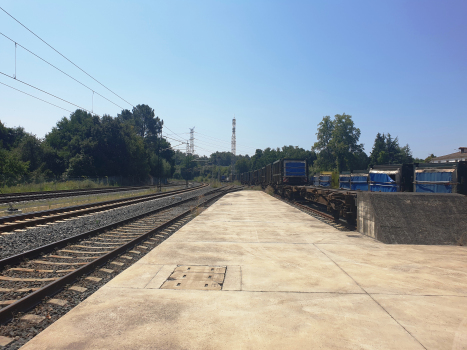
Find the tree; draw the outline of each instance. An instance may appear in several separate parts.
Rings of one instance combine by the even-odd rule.
[[[311,150],[318,153],[314,169],[325,170],[329,171],[335,169],[338,171],[348,170],[356,163],[357,159],[362,158],[361,154],[363,151],[363,144],[358,143],[361,132],[359,128],[356,128],[351,116],[344,113],[342,115],[336,114],[332,120],[329,116],[322,117],[324,118],[318,125],[317,140]]]
[[[160,133],[163,123],[159,118],[155,116],[154,110],[147,105],[143,104],[142,105],[138,105],[132,109],[132,113],[128,110],[123,110],[122,113],[118,114],[118,118],[123,122],[127,123],[134,127],[135,133],[143,138],[147,138],[149,136],[154,136]]]
[[[426,163],[430,163],[434,157],[435,159],[436,157],[433,153],[431,155],[427,157],[424,161]]]
[[[0,147],[0,179],[3,184],[9,184],[11,180],[14,180],[22,176],[27,174],[30,163],[21,161],[14,153],[10,152],[5,149]]]
[[[237,160],[236,165],[235,163],[235,168],[238,174],[239,174],[250,171],[249,170],[249,164],[246,159],[242,157],[241,159]]]
[[[407,144],[401,148],[400,149],[401,159],[401,163],[413,163],[414,161],[414,159],[412,155],[412,152],[408,144]]]
[[[385,152],[386,150],[386,139],[384,134],[377,133],[374,143],[372,151],[370,155],[370,164],[374,165],[375,164],[381,164],[378,158],[380,157],[381,152]]]
[[[26,134],[21,141],[16,149],[16,151],[20,159],[24,162],[29,162],[29,171],[32,172],[38,170],[42,163],[43,154],[41,146],[41,140],[34,135],[30,134]]]
[[[387,135],[378,133],[376,136],[374,144],[370,158],[370,165],[387,164],[393,164],[410,163],[415,162],[409,145],[407,144],[402,147],[399,146],[398,137],[394,138],[388,133]]]

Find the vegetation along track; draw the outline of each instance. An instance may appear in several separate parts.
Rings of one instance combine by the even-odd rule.
[[[157,187],[155,186],[140,186],[138,187],[112,187],[102,188],[82,189],[66,190],[52,191],[34,192],[12,193],[0,193],[0,204],[21,202],[37,200],[67,197],[90,195],[111,193],[131,191],[148,189]],[[162,185],[162,187],[172,187],[186,185],[184,184],[170,184],[166,185]]]
[[[121,199],[106,201],[74,206],[36,212],[16,215],[4,217],[0,217],[0,233],[5,232],[10,232],[28,227],[40,225],[52,222],[102,211],[113,209],[124,206],[143,202],[196,190],[207,186],[205,183],[191,188],[171,191],[134,197],[130,199]]]
[[[312,208],[310,205],[306,205],[295,201],[284,198],[276,194],[272,195],[278,199],[293,206],[302,211],[316,218],[321,221],[338,229],[342,231],[354,231],[356,227],[348,224],[348,223],[341,220],[337,220],[331,215],[323,211],[316,208]]]
[[[229,192],[237,190],[231,186],[214,189],[198,197],[186,199],[122,221],[41,247],[0,261],[0,291],[2,298],[0,304],[0,323],[5,323],[12,319],[17,313],[25,312],[39,303],[45,298],[54,295],[81,276],[88,274],[115,258],[122,260],[131,260],[133,256],[141,254],[141,250],[148,250],[171,234],[166,229],[188,215],[201,206],[217,199]],[[113,261],[114,266],[124,265],[123,262]],[[139,245],[138,250],[132,248],[137,245],[144,241],[144,245]],[[113,273],[108,269],[103,269],[105,273]],[[98,281],[95,277],[87,277]]]

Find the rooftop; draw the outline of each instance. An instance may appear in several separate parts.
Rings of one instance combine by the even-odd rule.
[[[446,155],[433,158],[432,161],[436,160],[436,161],[449,159],[462,158],[467,158],[467,147],[459,147],[460,151],[458,152]]]

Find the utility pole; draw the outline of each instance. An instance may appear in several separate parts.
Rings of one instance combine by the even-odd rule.
[[[232,121],[232,130],[231,149],[232,156],[231,165],[231,180],[233,181],[234,168],[236,153],[236,123],[235,114],[234,117]]]
[[[161,178],[162,174],[161,163],[162,165],[161,158],[161,154],[160,149],[161,149],[162,131],[162,126],[161,126],[158,137],[158,184],[159,190],[157,191],[161,192]]]
[[[193,156],[195,152],[194,149],[194,131],[195,127],[191,128],[189,128],[190,130],[190,152]]]

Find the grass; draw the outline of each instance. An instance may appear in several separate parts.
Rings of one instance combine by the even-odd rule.
[[[117,187],[119,186],[114,186],[99,184],[90,180],[84,180],[82,181],[75,181],[53,182],[34,183],[26,184],[19,184],[15,186],[5,186],[0,188],[1,192],[5,194],[10,193],[37,192],[48,191],[68,190],[81,189],[87,189],[107,187]]]
[[[48,199],[26,202],[17,204],[13,204],[13,206],[21,210],[25,213],[35,212],[45,210],[61,208],[69,206],[80,205],[104,201],[127,198],[156,193],[158,188],[154,187],[153,188],[141,190],[127,191],[114,193],[98,194],[69,197],[65,197],[52,199]],[[5,212],[9,207],[8,203],[0,206],[0,216],[8,216],[13,214],[11,213]],[[175,189],[179,189],[179,187],[163,187],[161,192],[166,192]]]
[[[267,186],[266,190],[265,188],[265,193],[266,193],[272,196],[274,193],[275,192],[273,187],[269,186]]]
[[[257,186],[248,186],[244,189],[247,190],[261,191],[263,190],[261,186],[259,185],[255,185]]]

